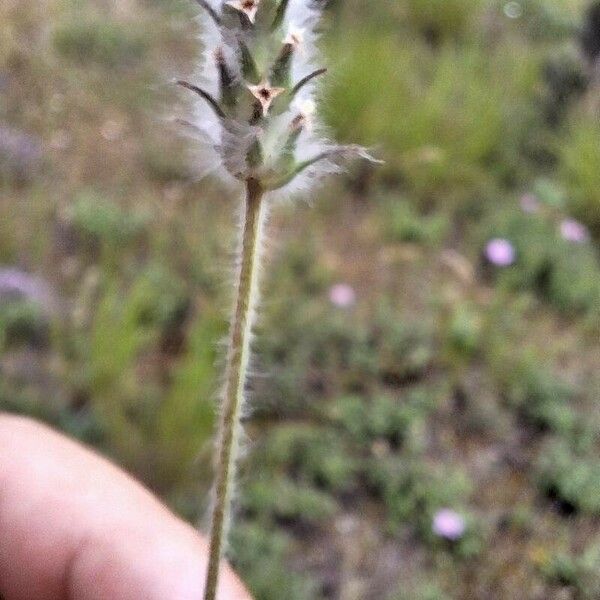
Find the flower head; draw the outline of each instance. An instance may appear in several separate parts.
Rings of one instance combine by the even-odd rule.
[[[198,101],[191,127],[202,146],[202,154],[197,163],[229,180],[257,181],[266,192],[281,190],[289,193],[304,191],[326,175],[339,171],[342,164],[350,158],[371,158],[363,149],[356,146],[337,146],[322,136],[316,106],[315,83],[327,70],[314,62],[318,54],[315,43],[315,31],[320,12],[316,2],[305,0],[196,0],[204,8],[203,35],[204,56],[195,82],[178,81],[180,85],[196,94]]]
[[[331,303],[338,308],[348,308],[354,305],[356,301],[356,292],[349,284],[337,284],[331,287],[329,291],[329,298]]]
[[[590,238],[590,233],[586,226],[573,219],[564,219],[560,225],[560,231],[562,238],[569,242],[581,244],[588,242]]]
[[[2,268],[0,271],[0,304],[16,300],[34,303],[40,306],[41,308],[50,312],[56,309],[56,299],[50,285],[43,279],[15,268]]]
[[[253,85],[247,86],[250,92],[259,102],[262,108],[263,116],[267,116],[270,108],[275,99],[286,91],[286,89],[282,87],[274,87],[266,80],[257,85]]]
[[[488,242],[485,251],[485,255],[488,261],[492,264],[499,267],[507,267],[513,264],[516,259],[516,252],[512,244],[507,239],[496,238]]]
[[[454,511],[446,508],[438,511],[434,516],[432,524],[432,531],[437,536],[452,541],[457,541],[464,535],[466,528],[465,520],[461,515]]]

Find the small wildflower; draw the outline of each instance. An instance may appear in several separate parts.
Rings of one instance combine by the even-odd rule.
[[[0,304],[16,300],[29,302],[37,304],[43,309],[49,312],[53,312],[56,308],[56,299],[51,288],[43,279],[15,268],[5,268],[0,270]]]
[[[569,242],[580,244],[588,242],[590,238],[590,233],[586,226],[573,219],[564,219],[560,225],[560,233],[563,239]]]
[[[492,264],[499,267],[507,267],[513,264],[516,258],[516,252],[512,244],[506,239],[497,238],[488,242],[485,251],[485,255],[488,261]]]
[[[466,525],[463,517],[455,511],[446,508],[438,511],[434,516],[432,524],[432,530],[435,535],[450,541],[458,541],[464,534],[466,529]]]
[[[257,85],[251,85],[247,87],[251,93],[259,102],[262,108],[263,116],[267,115],[274,100],[287,90],[281,87],[273,87],[268,81],[264,81]]]
[[[330,288],[329,295],[330,302],[335,306],[339,308],[351,308],[356,302],[356,292],[349,284],[336,284]]]

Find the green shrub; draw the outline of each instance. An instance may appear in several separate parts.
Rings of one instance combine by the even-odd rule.
[[[471,484],[465,473],[459,470],[450,470],[440,465],[433,465],[417,458],[392,456],[374,459],[366,474],[369,481],[373,488],[381,497],[386,508],[390,528],[395,531],[402,525],[408,524],[414,527],[425,540],[433,540],[433,534],[431,529],[433,516],[437,510],[450,506],[459,506],[464,504],[471,489]]]
[[[577,413],[571,405],[575,392],[572,385],[557,377],[548,369],[531,360],[523,360],[517,367],[512,369],[506,375],[504,394],[509,405],[518,411],[521,416],[528,422],[544,430],[549,430],[568,436],[576,427]]]
[[[481,16],[481,10],[485,5],[484,0],[451,0],[441,3],[436,0],[408,0],[400,5],[398,11],[409,28],[417,31],[424,36],[426,40],[435,43],[451,40],[460,40],[474,35],[477,18]]]
[[[177,493],[183,493],[189,485],[190,479],[197,480],[208,477],[207,471],[195,472],[193,465],[200,460],[198,453],[209,462],[209,456],[212,446],[209,442],[214,434],[215,410],[216,372],[215,363],[218,349],[206,341],[217,339],[224,334],[224,323],[221,317],[208,309],[198,315],[187,333],[185,351],[172,370],[169,385],[160,404],[155,410],[155,433],[153,434],[156,454],[159,458],[158,480],[161,486],[174,488]],[[198,510],[197,504],[192,508]]]
[[[372,351],[377,360],[376,368],[380,380],[387,384],[400,385],[416,380],[422,377],[434,359],[434,337],[432,324],[428,322],[426,314],[420,321],[415,322],[395,313],[389,308],[381,307],[371,325],[372,331],[370,335]]]
[[[336,431],[315,425],[302,425],[291,424],[276,426],[269,432],[263,445],[256,451],[255,460],[271,473],[284,471],[298,481],[304,481],[313,486],[335,492],[347,490],[354,482],[357,465],[350,448]]]
[[[446,44],[436,52],[409,37],[366,29],[356,36],[350,49],[342,39],[342,47],[332,49],[332,54],[346,57],[347,62],[331,82],[327,94],[327,117],[342,138],[358,139],[366,145],[383,146],[381,153],[387,161],[382,173],[399,180],[423,203],[476,200],[479,206],[482,198],[490,197],[498,181],[515,180],[523,168],[524,160],[515,149],[531,136],[537,121],[533,116],[533,91],[539,75],[535,58],[527,49],[515,44],[487,53],[477,46],[461,49]],[[369,76],[368,86],[365,81],[366,72]]]
[[[572,243],[561,238],[558,225],[554,218],[541,215],[528,215],[512,207],[494,213],[484,225],[480,243],[482,251],[488,239],[505,238],[515,247],[517,259],[514,265],[504,269],[498,269],[493,272],[504,286],[514,289],[529,290],[546,300],[565,313],[573,315],[588,312],[597,313],[600,306],[600,263],[593,245]],[[543,189],[547,203],[552,205],[552,214],[563,201],[562,193],[545,183]]]
[[[82,191],[70,207],[68,215],[70,223],[78,234],[90,245],[101,243],[121,249],[126,245],[139,238],[148,222],[148,214],[142,211],[128,211],[122,208],[115,203],[92,190]]]
[[[321,596],[317,592],[317,584],[307,575],[291,570],[287,561],[292,549],[291,540],[279,530],[269,529],[262,525],[251,524],[239,522],[231,533],[231,552],[234,565],[245,581],[254,597],[261,600],[320,600]]]
[[[434,403],[426,391],[421,392],[417,390],[405,393],[400,397],[395,397],[380,395],[370,400],[356,396],[342,397],[331,405],[329,409],[330,418],[344,430],[358,446],[370,448],[372,443],[377,441],[386,443],[389,449],[396,450],[403,448],[424,425],[424,420]]]
[[[578,512],[596,516],[600,515],[600,462],[594,452],[575,452],[567,441],[560,440],[550,440],[541,451],[538,467],[538,479],[541,490],[549,497],[559,502],[562,510],[567,513]]]
[[[447,232],[448,224],[446,216],[440,213],[429,215],[420,214],[406,199],[394,199],[385,200],[379,210],[382,230],[385,239],[390,242],[414,243],[429,247],[440,243]]]
[[[598,567],[600,563],[600,545],[592,544],[584,550],[581,554],[575,555],[565,552],[561,552],[554,554],[549,562],[542,567],[542,572],[549,582],[565,587],[569,587],[576,591],[578,600],[594,600],[600,596],[600,575]]]
[[[600,123],[597,119],[577,118],[571,122],[564,136],[559,141],[560,163],[560,170],[568,195],[568,202],[575,215],[583,222],[587,224],[596,236],[600,236]]]
[[[190,303],[189,295],[184,282],[160,263],[151,263],[137,278],[129,294],[129,300],[132,304],[132,310],[136,312],[139,325],[146,327],[154,327],[164,330],[181,324],[187,315]]]
[[[82,63],[94,63],[107,67],[115,68],[135,64],[143,58],[147,48],[148,41],[135,27],[127,26],[118,22],[98,19],[78,18],[61,24],[54,30],[54,45],[58,53],[67,58]]]
[[[242,504],[246,513],[262,518],[267,517],[276,521],[302,523],[315,525],[322,524],[336,512],[337,504],[332,496],[313,487],[303,481],[297,482],[292,480],[285,476],[264,476],[253,476],[252,480],[247,482],[247,488],[243,491]]]
[[[45,346],[49,343],[50,335],[50,328],[48,318],[37,304],[24,301],[13,301],[15,302],[0,303],[0,347],[7,347],[24,345],[35,346]]]

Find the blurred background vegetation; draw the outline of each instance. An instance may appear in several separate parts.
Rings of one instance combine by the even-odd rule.
[[[332,72],[323,94],[327,122],[337,137],[372,146],[387,164],[352,173],[305,204],[276,207],[272,227],[277,242],[267,268],[252,401],[232,557],[258,600],[594,599],[600,597],[600,114],[600,7],[584,0],[409,0],[370,2],[339,0],[329,3],[323,43]],[[198,9],[182,0],[2,0],[0,18],[0,409],[36,416],[93,445],[138,476],[190,522],[202,522],[211,478],[210,459],[221,340],[227,329],[228,286],[237,200],[209,180],[198,180],[192,144],[172,122],[188,114],[187,96],[179,96],[169,81],[194,71]],[[461,526],[452,533],[437,523],[449,510]]]

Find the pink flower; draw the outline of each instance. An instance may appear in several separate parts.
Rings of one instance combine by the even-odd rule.
[[[590,238],[589,231],[586,226],[573,219],[564,219],[560,225],[560,232],[562,237],[567,241],[575,243],[586,243]]]
[[[534,214],[540,211],[540,203],[536,195],[529,193],[522,195],[520,203],[521,207],[524,212],[530,214]]]
[[[349,284],[336,284],[331,287],[329,291],[329,301],[335,306],[339,308],[348,308],[354,305],[356,301],[356,292]]]
[[[488,242],[485,251],[485,255],[488,261],[492,264],[499,267],[507,267],[513,264],[516,258],[516,252],[512,244],[507,239],[496,238]]]
[[[464,518],[456,512],[450,509],[440,509],[434,516],[432,526],[433,533],[439,537],[452,541],[456,541],[463,536],[466,528]]]

